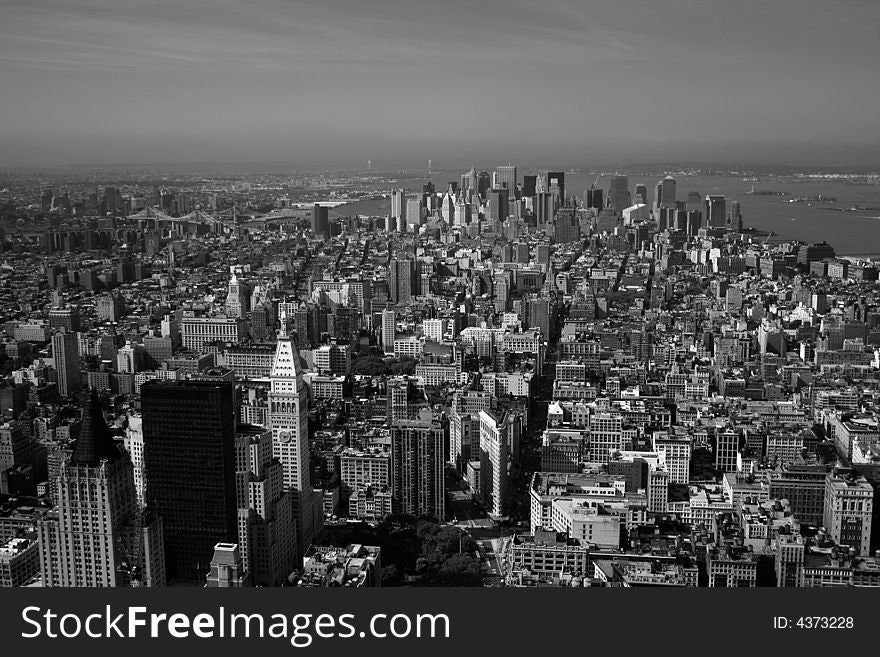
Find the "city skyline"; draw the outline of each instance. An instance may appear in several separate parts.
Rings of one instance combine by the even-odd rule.
[[[739,198],[716,185],[724,176],[656,176],[582,177],[555,168],[528,175],[516,160],[485,171],[459,169],[446,184],[414,174],[403,189],[395,176],[252,175],[154,178],[135,172],[63,177],[11,176],[0,211],[0,309],[6,318],[0,327],[0,585],[394,587],[414,582],[432,586],[751,587],[880,586],[880,551],[874,515],[880,488],[880,256],[842,255],[826,228],[836,212],[854,231],[865,218],[845,209],[857,198],[862,210],[876,207],[878,174],[808,175],[814,195],[793,196],[777,185],[796,185],[797,176],[771,177]],[[793,204],[814,211],[828,240],[810,242],[761,230],[762,216]]]
[[[572,161],[716,160],[842,162],[868,162],[875,158],[878,127],[873,65],[880,55],[874,34],[880,24],[880,7],[870,2],[695,3],[575,3],[562,0],[533,7],[525,3],[418,4],[389,1],[362,3],[235,2],[170,4],[94,1],[71,3],[40,1],[7,3],[0,33],[0,77],[5,85],[0,107],[0,140],[6,167],[165,162],[363,162],[477,159],[521,160],[526,157]]]
[[[0,15],[0,588],[114,587],[284,588],[440,587],[709,589],[880,587],[880,125],[876,79],[880,4],[868,2],[674,0],[437,2],[254,0],[7,0]],[[773,628],[818,629],[821,617],[772,616]],[[853,629],[855,617],[835,616],[828,629]],[[256,608],[245,620],[248,639],[261,620]],[[522,604],[523,620],[537,628],[541,617]]]

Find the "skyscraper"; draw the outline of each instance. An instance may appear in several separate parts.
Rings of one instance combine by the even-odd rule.
[[[500,517],[505,515],[508,499],[508,473],[510,450],[507,431],[508,427],[506,418],[490,410],[480,410],[479,415],[479,442],[480,450],[479,454],[481,477],[481,491],[483,498],[488,504],[489,512],[492,516]]]
[[[707,228],[725,228],[727,225],[726,206],[725,197],[722,195],[707,195],[705,201],[705,224]]]
[[[507,188],[508,198],[514,197],[517,183],[517,167],[512,164],[498,166],[495,171],[495,183],[498,188]]]
[[[266,340],[269,336],[269,329],[273,326],[274,314],[270,307],[268,307],[267,302],[263,301],[256,305],[251,313],[250,330],[250,334],[253,340],[258,342]]]
[[[312,231],[316,237],[330,237],[329,210],[327,207],[317,203],[313,205],[312,220]]]
[[[474,167],[471,167],[467,174],[467,180],[468,188],[471,192],[475,194],[479,193],[478,184],[478,175]]]
[[[604,207],[603,200],[603,191],[601,188],[597,188],[592,184],[590,188],[587,192],[587,207],[600,210]]]
[[[415,261],[407,257],[396,257],[389,262],[388,285],[390,298],[395,303],[407,303],[411,301],[412,297],[418,293]]]
[[[396,421],[391,426],[392,460],[392,494],[396,512],[417,516],[423,515],[440,519],[445,516],[444,455],[444,431],[440,425],[432,420],[430,409],[424,409],[418,420]]]
[[[104,191],[104,206],[105,212],[115,216],[123,211],[124,203],[123,196],[118,188],[107,186]]]
[[[834,472],[829,472],[826,478],[824,505],[824,523],[830,538],[840,545],[852,548],[858,556],[869,556],[870,550],[873,515],[874,489],[864,476]]]
[[[233,272],[231,278],[226,299],[226,316],[230,317],[239,318],[243,317],[246,313],[248,309],[248,296],[242,285],[239,282],[235,273]]]
[[[555,226],[554,241],[558,243],[576,242],[580,239],[581,235],[579,222],[574,208],[560,208],[555,215]]]
[[[141,345],[132,345],[130,341],[117,351],[117,371],[120,373],[126,373],[133,374],[137,372],[142,361],[143,349]]]
[[[549,244],[538,244],[535,250],[536,254],[535,257],[536,261],[539,265],[543,265],[549,268],[550,260],[550,248]]]
[[[30,477],[27,490],[18,491],[4,474],[9,470],[19,467],[31,468],[34,464],[34,458],[36,450],[36,443],[31,435],[23,430],[23,426],[19,421],[11,420],[0,425],[0,493],[9,495],[24,494],[32,495],[36,493],[35,483]]]
[[[282,321],[270,376],[269,407],[269,423],[272,433],[273,453],[281,462],[284,488],[292,492],[294,513],[296,520],[296,543],[297,555],[301,556],[312,542],[314,534],[320,527],[322,517],[313,517],[313,491],[310,478],[309,438],[308,429],[308,393],[303,377],[303,372],[298,349],[284,328],[286,322]]]
[[[382,311],[381,340],[381,344],[383,351],[387,354],[392,354],[394,350],[394,342],[396,335],[396,313],[394,309],[386,309]]]
[[[505,189],[499,188],[494,188],[489,192],[488,203],[492,221],[497,222],[503,222],[507,217],[509,213],[509,196]]]
[[[692,211],[687,211],[687,226],[686,230],[689,235],[696,235],[698,231],[703,225],[703,221],[702,212],[699,210],[694,210]]]
[[[296,334],[297,343],[305,348],[310,348],[321,340],[322,334],[328,331],[327,318],[328,311],[326,305],[318,305],[310,301],[299,304],[293,312],[293,324]]]
[[[84,402],[81,433],[71,454],[62,459],[57,478],[58,506],[39,522],[38,529],[43,585],[49,587],[94,587],[165,586],[165,570],[162,523],[149,514],[143,515],[138,507],[132,463],[127,453],[118,450],[102,415],[96,393],[93,389]]]
[[[477,179],[477,193],[485,199],[487,190],[491,187],[491,177],[489,173],[485,171],[483,171],[478,174]]]
[[[528,327],[542,330],[544,340],[549,340],[551,332],[551,300],[547,297],[536,296],[528,299],[526,304],[528,321]]]
[[[406,210],[403,216],[398,219],[398,228],[399,232],[407,232],[407,230],[401,230],[401,226],[407,227],[414,226],[414,232],[418,232],[418,227],[423,223],[424,205],[422,198],[415,197],[407,199],[406,204]]]
[[[454,225],[465,227],[471,223],[472,211],[471,205],[464,201],[464,196],[460,196],[456,202],[454,208]]]
[[[565,205],[566,201],[565,178],[564,172],[556,172],[548,172],[547,177],[547,190],[553,194],[556,202],[556,208]]]
[[[237,541],[237,508],[235,478],[235,410],[232,384],[203,381],[150,381],[141,386],[144,447],[144,471],[147,504],[152,506],[163,522],[169,580],[203,582],[211,561],[215,543]]]
[[[435,196],[436,188],[433,182],[429,181],[424,183],[422,189],[422,197],[421,199],[425,207],[431,208],[431,199]]]
[[[396,189],[392,191],[391,216],[391,225],[397,227],[402,218],[404,225],[406,220],[407,202],[405,191],[402,189]]]
[[[466,198],[474,194],[478,194],[477,185],[477,174],[473,166],[469,171],[462,175],[460,181],[461,194]]]
[[[79,392],[81,385],[79,347],[76,333],[63,331],[52,335],[52,354],[57,375],[57,382],[59,394],[63,397],[68,397]]]
[[[283,468],[278,459],[274,457],[271,431],[257,426],[244,425],[239,427],[236,436],[236,468],[238,511],[238,543],[244,565],[254,586],[280,586],[295,566],[296,546],[296,534],[291,492],[283,487]]]
[[[552,223],[554,216],[554,198],[552,193],[544,191],[540,191],[536,193],[534,207],[538,229],[544,229],[548,223]]]
[[[655,195],[655,209],[675,208],[677,199],[676,192],[676,180],[671,176],[667,176],[657,184]]]
[[[629,207],[631,197],[628,186],[628,176],[612,176],[609,183],[608,202],[609,206],[619,215],[627,207]]]
[[[728,230],[739,232],[742,232],[742,219],[740,203],[738,200],[733,200],[730,205],[730,209],[728,215],[728,220],[727,224]]]

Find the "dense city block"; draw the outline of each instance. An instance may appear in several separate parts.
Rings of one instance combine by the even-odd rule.
[[[0,586],[245,586],[778,587],[880,586],[880,426],[880,294],[876,257],[839,255],[833,242],[796,241],[763,229],[756,199],[777,194],[741,171],[651,171],[653,184],[633,183],[626,171],[599,171],[588,185],[574,185],[574,171],[522,169],[509,163],[490,170],[314,172],[212,175],[122,171],[5,176],[0,183],[0,330]],[[721,174],[741,181],[741,197],[723,195],[710,181]],[[836,180],[877,189],[876,174],[844,172]],[[836,200],[826,195],[783,199],[827,207],[832,226]]]

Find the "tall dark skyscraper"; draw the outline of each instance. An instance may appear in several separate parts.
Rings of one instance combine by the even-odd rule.
[[[536,193],[536,187],[537,175],[527,175],[523,177],[523,193],[522,191],[524,197],[534,197]]]
[[[317,236],[330,237],[329,209],[325,206],[316,203],[313,207],[312,220],[312,231]]]
[[[534,207],[538,228],[546,227],[546,225],[553,222],[554,218],[554,200],[553,195],[549,192],[543,191],[539,191],[536,195]]]
[[[587,192],[587,207],[601,210],[604,206],[603,199],[603,191],[601,188],[597,188],[592,184],[590,188]]]
[[[491,187],[491,176],[487,171],[483,171],[478,174],[477,179],[477,191],[482,198],[486,198],[486,193]]]
[[[724,228],[727,226],[726,205],[725,197],[722,195],[707,195],[705,201],[705,224],[707,228]]]
[[[675,211],[674,221],[670,224],[668,224],[667,228],[684,232],[687,232],[688,228],[688,211],[680,209]]]
[[[690,235],[696,235],[698,230],[703,226],[703,219],[702,214],[699,210],[687,211],[687,233]]]
[[[414,294],[417,294],[416,273],[416,269],[415,262],[409,258],[398,257],[390,261],[389,265],[388,278],[389,294],[393,303],[405,303],[409,302]]]
[[[77,333],[63,331],[52,336],[52,354],[58,379],[57,383],[59,394],[66,397],[76,394],[81,388],[80,360]]]
[[[161,518],[164,527],[166,564],[169,581],[203,582],[209,567],[216,543],[237,541],[237,510],[235,468],[235,410],[232,384],[201,381],[150,381],[141,387],[144,446],[144,474],[146,485],[146,500]]]
[[[494,188],[489,193],[489,205],[492,221],[499,222],[505,221],[509,213],[509,196],[507,191],[502,188]]]
[[[416,516],[424,515],[443,519],[445,512],[444,464],[444,432],[440,425],[431,419],[430,410],[422,412],[417,420],[397,420],[391,426],[392,462],[392,487],[395,507],[399,512]]]
[[[427,210],[430,213],[434,208],[436,189],[435,185],[430,181],[423,184],[421,200],[423,205]],[[420,221],[414,221],[411,217],[407,219],[412,223],[420,223]]]
[[[626,208],[630,206],[631,194],[628,187],[628,176],[611,176],[608,195],[608,205],[619,215]]]

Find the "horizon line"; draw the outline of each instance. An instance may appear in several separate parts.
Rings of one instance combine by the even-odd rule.
[[[437,164],[433,162],[429,169],[426,160],[407,159],[379,161],[367,159],[341,158],[342,159],[301,161],[295,160],[195,160],[187,161],[179,160],[136,162],[99,162],[11,165],[0,165],[0,173],[35,173],[74,170],[135,170],[190,167],[194,168],[235,167],[279,167],[311,173],[323,170],[331,171],[382,172],[394,171],[431,172],[458,171],[463,167],[476,166],[478,159],[463,158],[459,161]],[[524,169],[537,168],[539,164],[546,167],[563,166],[573,171],[613,167],[655,167],[660,166],[697,168],[702,167],[826,167],[836,169],[847,168],[880,170],[880,160],[873,162],[864,161],[844,162],[831,160],[795,159],[778,160],[687,158],[678,159],[612,160],[592,162],[564,157],[557,158],[534,158],[515,165]],[[490,165],[490,169],[502,164]],[[275,173],[264,171],[260,173]]]

